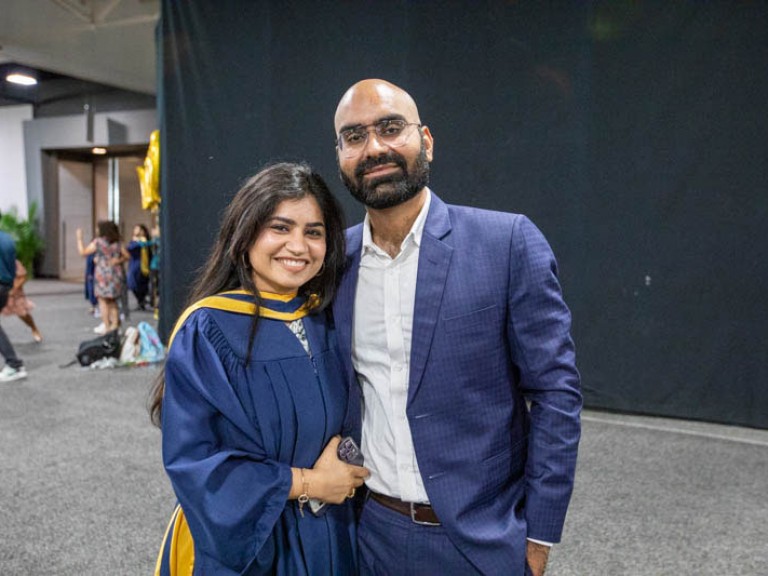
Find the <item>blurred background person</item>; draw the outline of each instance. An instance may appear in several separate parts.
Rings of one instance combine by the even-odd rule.
[[[42,342],[43,338],[31,314],[34,305],[26,296],[24,292],[23,287],[28,278],[27,270],[17,258],[15,262],[16,275],[13,284],[13,288],[9,293],[7,303],[2,309],[2,314],[7,316],[16,315],[31,329],[33,340],[38,343]]]
[[[97,237],[86,246],[83,246],[83,231],[79,227],[76,231],[76,236],[78,251],[83,257],[94,253],[94,293],[98,300],[103,323],[95,328],[94,332],[101,334],[118,329],[120,325],[119,308],[117,300],[123,292],[125,280],[122,264],[131,258],[120,242],[119,230],[113,221],[99,221],[97,225]]]
[[[127,280],[128,288],[134,295],[137,301],[137,309],[142,311],[146,310],[147,298],[149,293],[150,275],[151,245],[151,238],[148,230],[146,226],[142,224],[138,224],[134,226],[131,240],[126,247],[130,257],[128,267]]]
[[[91,314],[96,318],[101,318],[101,314],[98,305],[98,300],[95,295],[94,290],[94,280],[95,266],[94,261],[95,255],[91,254],[86,257],[86,262],[84,282],[84,296],[91,306]]]
[[[150,269],[150,305],[154,308],[155,318],[158,318],[159,302],[159,278],[160,256],[160,229],[157,225],[152,228],[152,237],[150,241],[151,248]]]
[[[10,235],[5,232],[0,231],[0,309],[4,307],[10,293],[13,289],[16,272],[16,257],[15,244]],[[10,382],[28,377],[23,363],[17,356],[9,339],[0,325],[0,354],[4,357],[6,364],[0,372],[0,382]]]

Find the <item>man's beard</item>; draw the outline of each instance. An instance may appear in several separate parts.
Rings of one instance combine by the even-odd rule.
[[[422,138],[420,153],[414,164],[412,171],[409,173],[405,159],[399,154],[391,150],[387,153],[375,158],[369,158],[362,161],[355,167],[354,180],[340,170],[340,177],[354,198],[361,202],[367,207],[375,209],[384,209],[399,205],[416,196],[418,192],[428,184],[429,179],[430,165],[426,158],[426,149]],[[363,176],[366,170],[382,164],[396,164],[402,172],[387,175],[372,179],[366,183]]]

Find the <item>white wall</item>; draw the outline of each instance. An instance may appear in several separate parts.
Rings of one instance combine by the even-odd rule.
[[[27,200],[27,185],[25,161],[23,122],[33,117],[33,109],[31,105],[0,107],[0,211],[6,212],[12,207],[16,207],[21,218],[26,218],[28,205]]]
[[[91,163],[72,161],[60,160],[58,165],[59,197],[59,208],[60,218],[59,227],[61,239],[59,265],[59,279],[83,279],[85,271],[85,259],[78,254],[75,229],[83,228],[84,243],[88,243],[93,236],[92,223],[93,188],[93,168]]]

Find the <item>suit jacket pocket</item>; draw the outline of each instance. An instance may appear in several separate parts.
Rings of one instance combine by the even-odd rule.
[[[488,329],[488,327],[499,322],[499,310],[497,305],[493,304],[482,308],[463,313],[447,315],[443,317],[443,323],[445,331],[450,333],[463,332],[471,333],[480,330]]]
[[[495,488],[517,480],[523,476],[525,465],[526,455],[525,451],[527,444],[527,436],[505,449],[484,460],[482,464],[485,476],[489,479],[489,483]]]
[[[475,386],[487,386],[489,381],[498,380],[497,376],[503,368],[496,368],[507,361],[501,357],[505,344],[501,309],[497,305],[492,305],[456,316],[445,317],[437,328],[431,351],[431,361],[433,366],[440,366],[442,371],[459,379],[466,385],[471,381]],[[484,366],[492,372],[479,378],[478,366]]]

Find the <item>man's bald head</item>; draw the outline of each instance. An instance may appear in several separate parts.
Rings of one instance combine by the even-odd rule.
[[[358,82],[348,89],[342,97],[337,107],[334,121],[337,134],[343,128],[348,126],[351,118],[355,118],[354,122],[364,124],[372,122],[377,118],[356,121],[364,111],[379,111],[388,109],[404,116],[406,120],[410,122],[421,123],[415,101],[405,90],[387,81],[379,79],[367,79]]]

